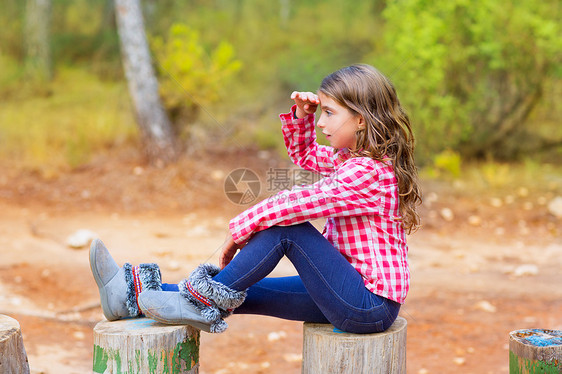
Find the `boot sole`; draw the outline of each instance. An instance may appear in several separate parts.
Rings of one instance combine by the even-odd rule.
[[[151,313],[147,310],[143,310],[144,315],[149,318],[157,321],[164,324],[171,325],[188,325],[200,330],[210,333],[210,326],[195,321],[189,320],[175,320],[163,319],[158,316]]]

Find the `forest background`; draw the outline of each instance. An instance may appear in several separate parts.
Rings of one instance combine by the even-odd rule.
[[[562,99],[562,57],[561,6],[558,0],[448,0],[354,1],[320,0],[292,1],[229,0],[201,1],[142,1],[146,31],[160,85],[160,93],[183,150],[190,154],[200,149],[237,147],[280,148],[277,114],[288,109],[288,95],[294,90],[316,90],[324,76],[343,66],[361,61],[376,66],[394,82],[401,100],[411,118],[417,139],[417,160],[422,167],[459,176],[462,162],[476,160],[543,163],[558,163],[562,158]],[[25,24],[32,1],[2,0],[0,47],[0,156],[20,166],[48,176],[80,166],[101,150],[139,142],[139,136],[124,77],[113,0],[50,0],[48,38],[49,66],[42,72],[29,56],[30,27]]]
[[[226,198],[225,182],[233,169],[252,168],[264,182],[260,198],[285,187],[292,167],[285,151],[277,115],[291,106],[290,94],[293,90],[316,90],[324,76],[343,66],[359,62],[375,65],[394,82],[399,96],[410,117],[417,141],[416,160],[420,169],[424,203],[419,210],[423,227],[409,238],[412,288],[402,314],[408,321],[408,374],[441,373],[445,365],[456,373],[508,373],[508,332],[523,328],[562,329],[560,280],[562,264],[562,8],[561,0],[205,0],[140,0],[145,28],[162,101],[182,152],[171,164],[146,163],[143,157],[143,140],[125,75],[114,0],[0,0],[0,249],[0,312],[20,321],[32,373],[84,373],[92,368],[92,328],[102,318],[97,288],[88,268],[87,244],[80,251],[70,239],[83,229],[104,238],[118,262],[159,262],[163,267],[167,281],[177,282],[201,262],[215,262],[230,219],[246,208]],[[230,333],[201,338],[201,373],[300,373],[302,324],[258,316],[233,316]],[[294,274],[290,264],[283,264],[277,276]]]

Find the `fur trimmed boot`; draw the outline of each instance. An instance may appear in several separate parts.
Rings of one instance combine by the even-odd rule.
[[[141,315],[141,311],[138,304],[138,295],[145,290],[161,290],[161,276],[159,266],[153,263],[141,264],[133,267],[130,263],[126,263],[120,268],[111,256],[101,240],[95,239],[92,243],[90,249],[90,264],[91,270],[99,290],[102,309],[107,320],[111,321],[128,317],[136,317]]]
[[[179,294],[173,295],[169,292],[145,292],[139,296],[139,304],[143,312],[148,316],[161,322],[171,324],[187,324],[198,327],[194,324],[204,321],[211,326],[204,331],[215,333],[224,332],[228,326],[224,319],[232,314],[232,311],[244,302],[247,292],[234,290],[219,282],[214,281],[212,277],[218,274],[221,269],[211,264],[202,264],[195,269],[187,279],[182,280],[179,284]]]

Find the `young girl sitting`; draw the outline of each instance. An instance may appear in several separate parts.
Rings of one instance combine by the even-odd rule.
[[[421,200],[413,154],[414,142],[409,121],[389,80],[372,66],[354,65],[337,70],[323,80],[317,94],[309,92],[294,92],[291,96],[295,103],[290,113],[280,115],[285,143],[292,161],[307,170],[320,173],[324,178],[309,186],[300,186],[280,193],[253,206],[230,221],[230,236],[223,245],[218,267],[211,264],[202,264],[178,284],[162,284],[157,264],[143,264],[134,267],[129,264],[119,267],[99,240],[93,241],[90,252],[91,268],[99,289],[103,311],[108,321],[143,314],[160,322],[172,324],[188,324],[209,332],[223,332],[227,326],[223,319],[233,313],[266,315],[293,320],[332,324],[338,329],[352,333],[371,333],[384,331],[392,325],[408,292],[409,286],[406,235],[420,224],[416,209]],[[284,255],[289,258],[299,276],[266,278]],[[319,105],[322,109],[317,124],[332,146],[317,145],[314,126],[315,113]],[[308,221],[326,217],[327,222],[321,235]]]

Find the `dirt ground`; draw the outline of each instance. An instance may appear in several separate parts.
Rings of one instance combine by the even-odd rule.
[[[265,187],[268,170],[289,168],[289,163],[267,152],[247,152],[195,155],[172,166],[160,168],[143,165],[133,150],[100,156],[80,169],[43,178],[38,172],[22,172],[8,165],[0,165],[0,314],[7,314],[20,322],[32,373],[58,374],[89,373],[92,367],[93,328],[102,318],[97,289],[89,271],[87,248],[71,249],[66,238],[80,229],[92,230],[105,242],[118,262],[159,262],[165,282],[176,282],[186,276],[194,266],[205,261],[217,262],[217,249],[227,234],[228,220],[245,208],[228,201],[223,190],[224,178],[234,169],[245,167],[257,172]],[[548,201],[562,194],[562,181],[554,179],[549,185],[514,185],[500,190],[478,190],[451,182],[424,181],[425,203],[421,210],[424,227],[409,238],[412,281],[410,294],[400,313],[407,321],[407,367],[410,374],[447,373],[499,374],[508,372],[508,335],[510,331],[527,328],[562,329],[562,222],[547,211]],[[300,373],[303,324],[266,317],[234,316],[227,320],[230,327],[224,334],[201,336],[200,374],[259,373]],[[291,264],[283,261],[273,275],[294,274]]]

